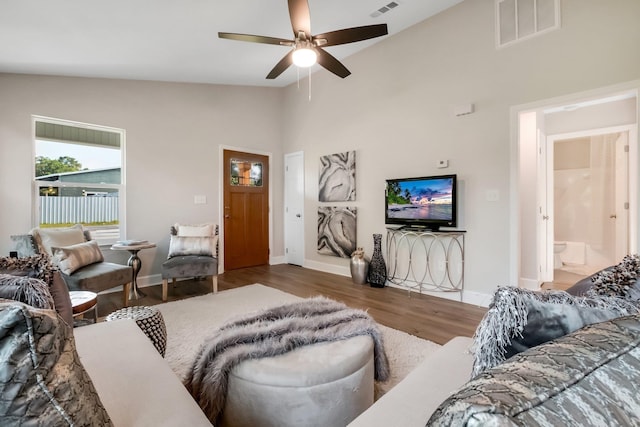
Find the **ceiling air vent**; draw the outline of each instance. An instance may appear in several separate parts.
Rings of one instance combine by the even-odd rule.
[[[387,4],[376,10],[369,15],[373,18],[374,18],[378,17],[387,12],[399,6],[398,2],[393,1]]]

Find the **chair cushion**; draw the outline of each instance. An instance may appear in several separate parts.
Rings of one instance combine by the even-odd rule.
[[[70,290],[86,290],[96,292],[100,292],[104,290],[130,283],[132,279],[132,271],[131,267],[119,264],[104,262],[99,262],[81,268],[70,275],[62,274],[63,278]]]
[[[175,278],[183,278],[216,275],[218,267],[216,258],[210,256],[190,255],[185,256],[179,256],[168,259],[162,265],[162,279]]]
[[[59,228],[34,228],[31,232],[38,247],[40,253],[46,253],[53,256],[52,247],[63,247],[85,242],[85,237],[84,230],[81,224],[77,224],[71,227]]]

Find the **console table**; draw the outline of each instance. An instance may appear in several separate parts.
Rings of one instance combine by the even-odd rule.
[[[464,241],[465,231],[460,230],[452,231],[434,231],[410,229],[387,228],[387,259],[388,281],[409,291],[430,291],[459,292],[462,298],[464,279]]]

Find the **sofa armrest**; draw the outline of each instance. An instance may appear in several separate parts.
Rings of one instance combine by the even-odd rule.
[[[146,426],[204,426],[211,427],[211,424],[175,374],[150,341],[133,320],[117,320],[75,328],[74,332],[77,350],[81,361],[92,380],[100,398],[115,426],[141,427]]]
[[[456,337],[447,343],[423,361],[400,382],[351,423],[347,427],[386,427],[390,426],[417,427],[424,427],[431,415],[445,399],[470,379],[473,362],[473,358],[469,351],[473,342],[472,338],[464,337]]]

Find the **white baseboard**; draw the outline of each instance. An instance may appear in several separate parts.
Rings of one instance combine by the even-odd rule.
[[[153,274],[155,275],[143,276],[138,276],[137,281],[139,288],[147,287],[160,284],[162,283],[162,278],[161,274]],[[101,293],[105,293],[122,292],[124,286],[119,286],[100,292]]]
[[[519,280],[519,287],[522,288],[537,291],[541,290],[540,289],[540,285],[538,281],[537,280],[524,278],[521,277]]]
[[[286,257],[284,256],[280,256],[276,257],[270,257],[269,264],[272,265],[285,264],[286,262]]]
[[[488,307],[492,299],[492,295],[466,290],[462,290],[462,294],[458,292],[430,291],[423,290],[421,294],[427,295],[444,299],[461,302],[478,306]],[[403,286],[388,282],[387,281],[387,286],[405,290],[407,290],[407,288]],[[411,290],[411,293],[418,293],[418,291]]]
[[[331,264],[328,264],[310,260],[305,260],[303,267],[311,269],[325,272],[345,276],[351,276],[349,267],[345,266],[339,266]]]

